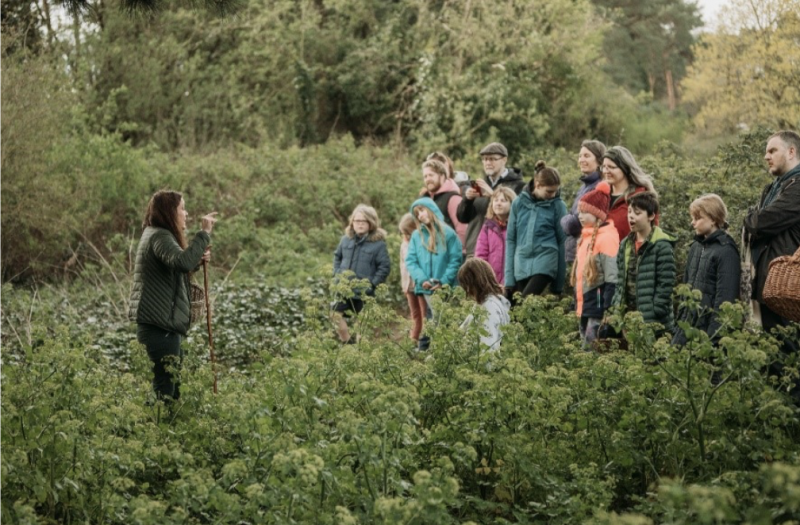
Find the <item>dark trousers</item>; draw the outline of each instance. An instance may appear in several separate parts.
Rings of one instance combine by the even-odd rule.
[[[553,282],[553,278],[547,275],[537,274],[516,283],[515,291],[521,292],[523,297],[527,297],[529,295],[542,295],[547,287]]]
[[[778,327],[785,327],[791,324],[790,320],[781,316],[767,307],[764,303],[760,303],[760,309],[762,324],[764,331],[769,332]],[[785,356],[792,355],[797,355],[800,350],[800,345],[796,333],[785,336],[776,336],[781,344],[781,351]],[[796,379],[789,392],[796,404],[800,404],[800,380]],[[783,376],[783,365],[780,361],[770,365],[769,370],[771,374]]]
[[[137,331],[137,338],[139,342],[145,345],[149,357],[153,364],[153,388],[158,398],[168,400],[178,400],[180,396],[180,383],[178,375],[182,363],[183,353],[180,346],[181,340],[180,334],[170,332],[154,326],[139,324]]]
[[[523,299],[530,295],[542,295],[547,288],[554,280],[553,278],[547,275],[537,274],[530,277],[517,281],[512,290],[512,297],[509,297],[512,307],[516,306],[516,302],[513,298],[513,295],[518,292],[521,293]]]

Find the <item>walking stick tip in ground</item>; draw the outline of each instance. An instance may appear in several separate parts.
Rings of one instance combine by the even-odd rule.
[[[211,313],[209,297],[209,285],[207,265],[207,261],[203,259],[204,287],[204,295],[206,311],[207,325],[207,329],[209,338],[210,358],[212,366],[213,376],[213,391],[215,395],[218,392],[217,385],[217,377],[215,356],[211,320]]]

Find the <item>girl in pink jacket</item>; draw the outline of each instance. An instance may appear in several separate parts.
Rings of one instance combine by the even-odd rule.
[[[475,256],[488,262],[494,271],[498,282],[502,285],[504,284],[504,275],[505,253],[507,223],[512,203],[517,195],[513,190],[505,186],[500,186],[493,191],[487,211],[486,219],[477,239],[475,251]]]

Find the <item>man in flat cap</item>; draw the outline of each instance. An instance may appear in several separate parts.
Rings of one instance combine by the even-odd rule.
[[[507,168],[508,152],[505,146],[497,142],[493,142],[484,147],[480,152],[485,177],[476,181],[477,188],[470,186],[465,186],[464,197],[457,210],[457,217],[460,222],[468,224],[466,235],[465,248],[466,257],[473,257],[477,239],[484,222],[490,199],[495,189],[502,185],[509,186],[518,196],[525,184],[522,178],[522,171],[517,168]]]

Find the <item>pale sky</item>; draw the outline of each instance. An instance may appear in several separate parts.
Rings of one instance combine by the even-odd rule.
[[[714,21],[722,6],[728,3],[728,0],[696,0],[697,5],[699,6],[705,27],[708,28],[715,26]]]

